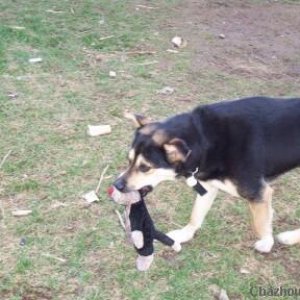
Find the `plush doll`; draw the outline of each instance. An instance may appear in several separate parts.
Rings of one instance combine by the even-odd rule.
[[[126,230],[130,236],[132,242],[139,255],[136,261],[136,266],[139,271],[146,271],[150,266],[154,257],[154,250],[153,243],[155,239],[166,245],[170,246],[177,252],[181,251],[181,246],[172,239],[163,233],[155,229],[155,227],[147,208],[143,196],[137,191],[133,191],[126,193],[122,193],[112,186],[108,190],[109,195],[116,203],[125,205],[126,219],[125,218]]]

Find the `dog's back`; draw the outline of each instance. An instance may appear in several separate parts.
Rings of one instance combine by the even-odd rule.
[[[223,102],[202,107],[197,108],[194,112],[198,114],[201,118],[204,129],[212,139],[218,140],[221,150],[223,143],[227,159],[242,159],[247,152],[251,152],[251,163],[257,162],[260,166],[261,171],[266,178],[278,175],[300,165],[300,98],[286,99],[277,99],[262,97],[254,97],[235,101]],[[255,157],[260,158],[255,161]]]

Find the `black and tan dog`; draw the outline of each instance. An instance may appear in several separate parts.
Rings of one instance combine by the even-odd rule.
[[[259,239],[255,244],[255,249],[261,252],[270,252],[274,243],[272,228],[272,189],[268,183],[277,176],[300,165],[300,99],[275,99],[263,97],[254,97],[231,101],[226,101],[219,103],[197,107],[192,112],[176,115],[162,122],[149,122],[146,118],[139,116],[132,116],[138,128],[129,154],[129,168],[119,176],[114,185],[121,191],[131,189],[148,191],[161,182],[167,180],[173,180],[179,176],[190,177],[193,173],[206,190],[206,194],[197,196],[188,225],[181,229],[170,232],[169,236],[180,243],[190,240],[194,235],[195,231],[199,229],[217,194],[219,189],[229,193],[234,196],[240,196],[247,199],[253,219],[254,228]],[[291,245],[300,242],[300,229],[284,232],[278,235],[278,240],[282,243]]]

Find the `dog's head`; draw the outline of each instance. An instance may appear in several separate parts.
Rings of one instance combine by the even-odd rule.
[[[170,180],[174,180],[178,174],[178,166],[186,161],[191,152],[186,142],[182,139],[176,136],[177,129],[168,122],[150,122],[147,118],[137,115],[130,115],[130,118],[134,121],[137,128],[135,134],[133,142],[128,154],[129,167],[117,178],[114,184],[117,189],[123,192],[130,190],[139,190],[145,194],[151,190],[162,181]]]

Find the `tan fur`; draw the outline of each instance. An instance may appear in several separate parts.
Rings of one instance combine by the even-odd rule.
[[[160,146],[164,144],[168,139],[168,137],[165,131],[161,129],[158,130],[153,134],[152,139],[156,144]]]
[[[148,118],[141,115],[134,114],[130,112],[126,111],[125,110],[124,114],[123,114],[125,118],[132,120],[136,128],[139,128],[147,124],[151,123],[151,120]]]
[[[150,135],[154,132],[157,127],[157,125],[155,124],[151,124],[151,123],[143,127],[139,130],[139,133],[146,135]]]

